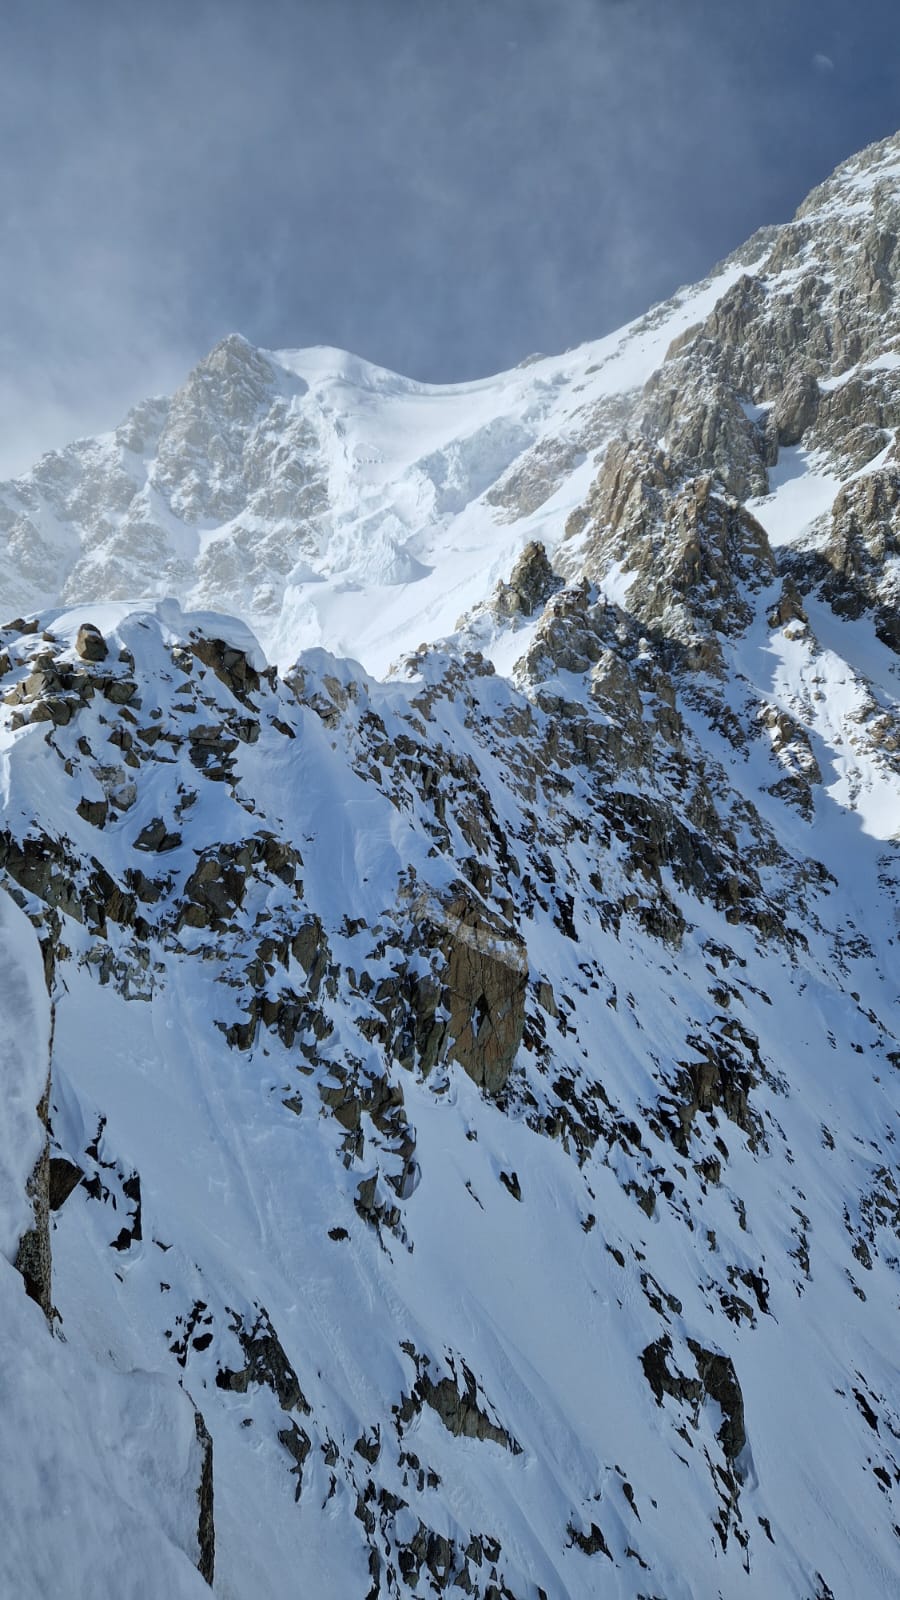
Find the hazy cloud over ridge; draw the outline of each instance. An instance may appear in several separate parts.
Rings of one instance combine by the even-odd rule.
[[[780,220],[841,157],[900,124],[900,17],[894,0],[847,7],[836,0],[758,0],[749,8],[707,0],[389,0],[229,0],[191,5],[13,0],[3,11],[0,59],[0,211],[6,227],[0,286],[0,471],[24,466],[40,449],[115,421],[133,399],[175,384],[216,339],[235,328],[267,346],[332,342],[424,379],[449,380],[480,374],[602,333],[706,269],[762,222]]]

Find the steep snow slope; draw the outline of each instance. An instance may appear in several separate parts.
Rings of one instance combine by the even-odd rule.
[[[191,1405],[172,1380],[152,1370],[116,1372],[102,1344],[95,1354],[54,1339],[38,1306],[26,1298],[23,1280],[12,1268],[17,1263],[26,1280],[37,1265],[40,1246],[32,1231],[26,1190],[47,1139],[35,1110],[47,1093],[50,1062],[50,1014],[41,949],[28,919],[4,891],[0,896],[0,1016],[3,1120],[0,1153],[0,1237],[3,1314],[0,1330],[0,1367],[7,1446],[0,1454],[0,1492],[8,1521],[0,1557],[0,1590],[4,1595],[103,1594],[137,1597],[162,1593],[187,1600],[207,1592],[196,1567],[198,1514],[191,1500],[202,1473],[202,1453]]]
[[[3,1346],[22,1434],[37,1441],[25,1474],[3,1461],[21,1527],[49,1530],[10,1547],[9,1592],[37,1597],[62,1562],[80,1596],[203,1592],[199,1569],[220,1596],[350,1600],[461,1592],[489,1600],[889,1597],[900,1584],[900,1419],[894,1394],[900,1215],[898,648],[900,139],[847,163],[785,227],[760,236],[712,278],[611,340],[477,384],[432,391],[332,351],[266,354],[226,340],[170,402],[148,402],[111,438],[71,447],[5,490],[7,591],[27,613],[0,633],[0,872],[37,931],[55,1009],[47,1145],[37,1116],[49,1049],[36,946],[23,916],[0,925],[26,953],[27,983],[7,955],[5,1105],[19,1130],[0,1152],[10,1337]],[[241,621],[158,598],[170,589],[192,604],[231,603]],[[76,1436],[85,1459],[68,1494]]]

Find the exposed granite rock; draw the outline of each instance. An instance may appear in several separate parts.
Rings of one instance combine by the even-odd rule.
[[[297,1410],[309,1415],[310,1407],[304,1396],[296,1375],[264,1308],[260,1307],[252,1325],[248,1329],[240,1315],[233,1313],[232,1330],[237,1336],[246,1359],[243,1367],[239,1369],[220,1368],[216,1375],[217,1387],[245,1394],[252,1384],[264,1385],[271,1389],[285,1411]]]
[[[522,455],[500,481],[489,489],[485,495],[486,502],[501,509],[505,514],[504,520],[513,521],[530,515],[549,499],[574,465],[578,455],[578,444],[588,448],[588,442],[551,439],[540,441]]]
[[[472,1371],[464,1361],[460,1362],[462,1386],[453,1355],[446,1358],[452,1375],[435,1380],[430,1375],[428,1358],[413,1353],[418,1375],[415,1385],[396,1410],[399,1423],[407,1425],[420,1410],[423,1403],[435,1411],[446,1429],[453,1435],[494,1442],[515,1455],[522,1454],[521,1447],[508,1431],[491,1420],[483,1403],[479,1403],[479,1386]]]
[[[237,846],[222,845],[203,852],[184,886],[184,894],[187,902],[182,913],[183,921],[192,927],[220,927],[241,905],[246,889],[247,874],[252,862],[252,853],[247,845]]]
[[[528,968],[527,954],[520,935],[463,889],[443,902],[429,895],[413,909],[416,922],[430,927],[443,954],[449,1055],[490,1095],[497,1095],[505,1085],[523,1035]]]
[[[141,829],[134,841],[134,848],[143,851],[161,853],[176,849],[181,845],[181,835],[179,831],[169,829],[161,817],[155,817]]]
[[[299,1501],[302,1492],[303,1468],[312,1447],[312,1443],[307,1432],[292,1419],[288,1427],[278,1430],[277,1437],[295,1463],[290,1472],[296,1477],[295,1500]]]
[[[108,646],[99,629],[91,623],[86,623],[81,625],[78,631],[75,648],[78,654],[82,659],[93,662],[100,662],[106,659],[109,653]]]
[[[717,1435],[725,1456],[735,1466],[747,1443],[743,1396],[731,1358],[720,1353],[705,1349],[696,1341],[689,1339],[688,1344],[695,1359],[698,1375],[706,1396],[718,1404],[724,1416]]]
[[[784,578],[781,594],[777,603],[769,612],[767,618],[770,628],[783,627],[797,621],[806,626],[808,619],[802,597],[793,578],[788,573]]]
[[[566,1530],[570,1543],[582,1551],[585,1555],[592,1556],[601,1552],[610,1562],[614,1559],[601,1529],[596,1523],[592,1522],[586,1532],[576,1526],[574,1522],[570,1519]]]
[[[690,1133],[698,1113],[710,1114],[719,1106],[728,1118],[746,1134],[751,1150],[765,1143],[761,1117],[751,1104],[750,1093],[764,1075],[764,1066],[760,1059],[756,1040],[736,1018],[720,1017],[713,1019],[705,1035],[690,1035],[688,1040],[697,1058],[679,1063],[681,1099],[677,1106],[677,1126],[673,1126],[673,1139],[683,1154],[688,1154]]]
[[[649,441],[664,440],[667,451],[675,458],[691,463],[693,470],[709,473],[727,493],[743,500],[753,494],[764,494],[768,487],[764,441],[733,388],[701,360],[695,345],[682,359],[666,361],[645,389],[646,410],[641,420],[641,431]]]
[[[662,641],[673,646],[672,664],[712,672],[720,671],[720,650],[714,634],[734,634],[746,627],[754,614],[748,597],[775,577],[776,565],[763,528],[734,496],[725,495],[712,475],[685,476],[684,463],[639,439],[612,442],[587,502],[588,524],[580,557],[585,578],[601,586],[611,566],[622,568],[629,611]]]
[[[49,1162],[48,1202],[50,1211],[57,1211],[65,1202],[84,1177],[82,1168],[67,1158],[60,1156],[51,1156]]]
[[[661,1338],[646,1347],[641,1355],[641,1363],[658,1405],[662,1405],[664,1396],[668,1395],[696,1410],[707,1399],[713,1399],[720,1407],[723,1417],[717,1436],[727,1461],[734,1467],[747,1443],[743,1397],[731,1358],[720,1353],[708,1350],[692,1338],[686,1341],[695,1361],[697,1377],[686,1376],[672,1363],[673,1347],[670,1335],[664,1334]]]
[[[259,690],[260,676],[244,652],[218,639],[203,635],[193,635],[190,647],[194,655],[214,672],[221,682],[244,704],[248,704],[250,695]]]
[[[791,447],[797,445],[816,421],[820,402],[820,394],[818,382],[814,372],[802,369],[791,374],[785,386],[772,407],[772,427],[780,447]]]
[[[562,580],[553,571],[544,546],[540,541],[531,541],[525,548],[516,563],[507,582],[497,586],[491,606],[498,619],[516,617],[529,618],[562,584]]]
[[[92,825],[101,828],[105,825],[109,811],[109,805],[105,799],[97,800],[84,797],[78,802],[76,809],[79,815]]]

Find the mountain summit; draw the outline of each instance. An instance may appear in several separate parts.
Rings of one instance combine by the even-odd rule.
[[[0,493],[0,568],[10,623],[0,631],[2,1118],[0,1177],[7,1429],[0,1479],[9,1515],[0,1561],[3,1594],[235,1600],[392,1600],[460,1592],[479,1600],[875,1599],[900,1588],[900,1411],[895,1390],[900,1251],[898,885],[900,881],[900,135],[842,165],[785,226],[764,230],[707,278],[610,338],[469,385],[423,386],[331,349],[267,353],[229,336],[170,398],[145,401],[111,434],[51,454]]]

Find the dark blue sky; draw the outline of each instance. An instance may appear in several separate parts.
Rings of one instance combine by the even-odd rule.
[[[480,0],[220,0],[174,5],[165,0],[6,0],[0,20],[0,211],[6,228],[0,293],[0,471],[23,465],[42,448],[116,421],[131,400],[173,385],[216,339],[234,329],[267,346],[333,342],[423,379],[450,380],[509,366],[536,349],[551,351],[602,334],[705,271],[762,223],[786,219],[810,187],[855,149],[900,127],[900,4],[895,0]]]

